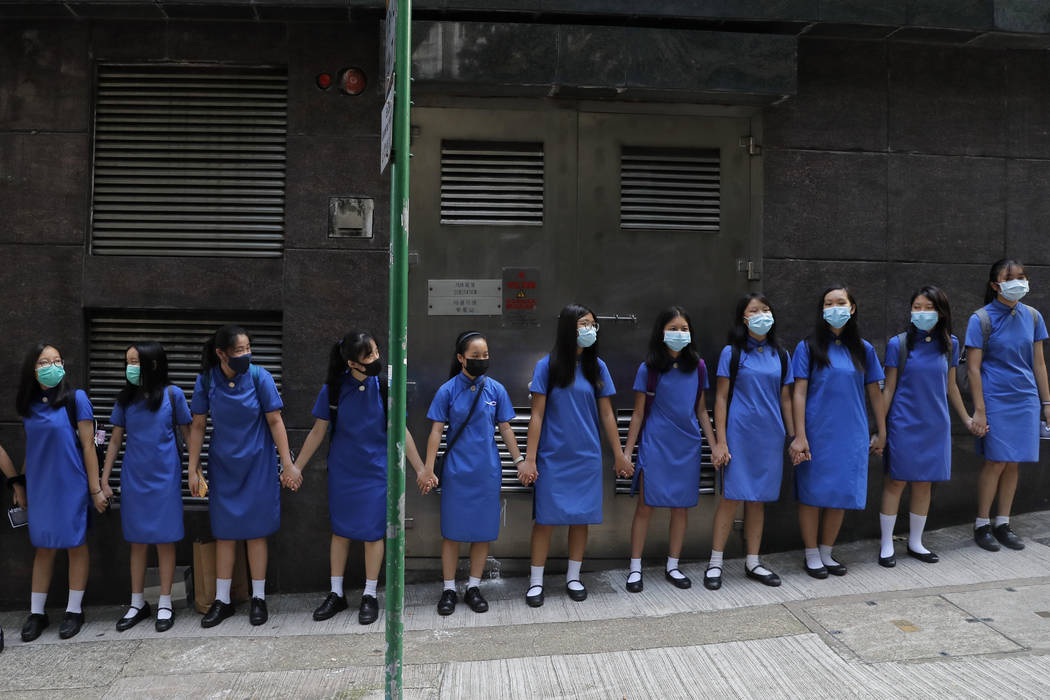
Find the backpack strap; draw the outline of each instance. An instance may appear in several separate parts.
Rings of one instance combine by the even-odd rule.
[[[729,385],[726,406],[727,419],[728,417],[728,410],[734,394],[735,383],[739,372],[739,366],[741,359],[741,350],[735,344],[731,346],[731,355],[729,365]]]
[[[898,363],[897,367],[898,373],[898,382],[902,375],[906,364],[908,355],[907,340],[907,332],[902,332],[895,336],[898,342]]]
[[[978,318],[980,325],[982,340],[982,350],[986,347],[992,331],[990,315],[985,307],[981,307],[975,311],[975,314]]]

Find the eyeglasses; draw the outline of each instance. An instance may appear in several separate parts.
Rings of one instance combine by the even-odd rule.
[[[45,359],[43,360],[39,360],[36,364],[36,369],[42,369],[52,367],[52,366],[63,367],[64,365],[63,361],[59,359],[53,361]]]
[[[586,328],[592,328],[596,331],[598,331],[600,327],[598,323],[593,323],[584,321],[586,322],[581,322],[577,324],[577,329]]]

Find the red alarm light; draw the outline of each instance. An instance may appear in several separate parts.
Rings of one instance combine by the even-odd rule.
[[[339,81],[340,90],[347,95],[355,96],[361,94],[365,89],[367,83],[367,79],[363,71],[358,68],[353,67],[342,70],[340,74]]]
[[[318,88],[322,90],[327,90],[331,87],[333,80],[332,75],[326,72],[321,72],[316,77],[316,83]]]

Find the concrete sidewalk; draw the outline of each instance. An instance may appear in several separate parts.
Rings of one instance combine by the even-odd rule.
[[[942,558],[932,566],[905,557],[902,542],[894,570],[877,566],[877,543],[869,540],[836,548],[836,557],[851,568],[848,576],[818,581],[803,574],[801,552],[772,555],[763,560],[785,580],[777,589],[745,579],[742,560],[727,561],[722,591],[712,592],[702,588],[703,562],[681,567],[696,583],[684,592],[665,582],[661,570],[646,570],[644,593],[627,594],[623,570],[583,574],[591,596],[581,604],[567,599],[562,576],[547,578],[547,605],[535,610],[524,605],[525,579],[486,580],[482,587],[492,609],[479,616],[462,604],[450,618],[435,614],[440,583],[406,587],[404,696],[433,698],[638,697],[1050,697],[1050,511],[1016,517],[1012,525],[1028,544],[1023,552],[986,553],[973,544],[969,525],[930,532],[924,542]],[[112,626],[122,611],[115,607],[87,608],[88,623],[73,641],[58,640],[59,609],[51,610],[52,625],[38,641],[23,645],[17,637],[25,612],[0,613],[9,647],[0,657],[0,693],[6,698],[265,698],[382,697],[383,691],[384,619],[369,627],[358,626],[354,611],[317,624],[310,614],[323,596],[270,596],[270,621],[259,629],[248,625],[246,607],[214,630],[201,630],[197,614],[180,609],[173,630],[158,636],[150,621],[122,634]]]

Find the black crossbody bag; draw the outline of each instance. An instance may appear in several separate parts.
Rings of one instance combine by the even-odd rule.
[[[476,385],[476,394],[466,418],[454,435],[448,440],[444,453],[436,459],[434,471],[440,482],[442,477],[445,459],[455,444],[469,422],[476,408],[485,385],[483,381],[481,385]]]

